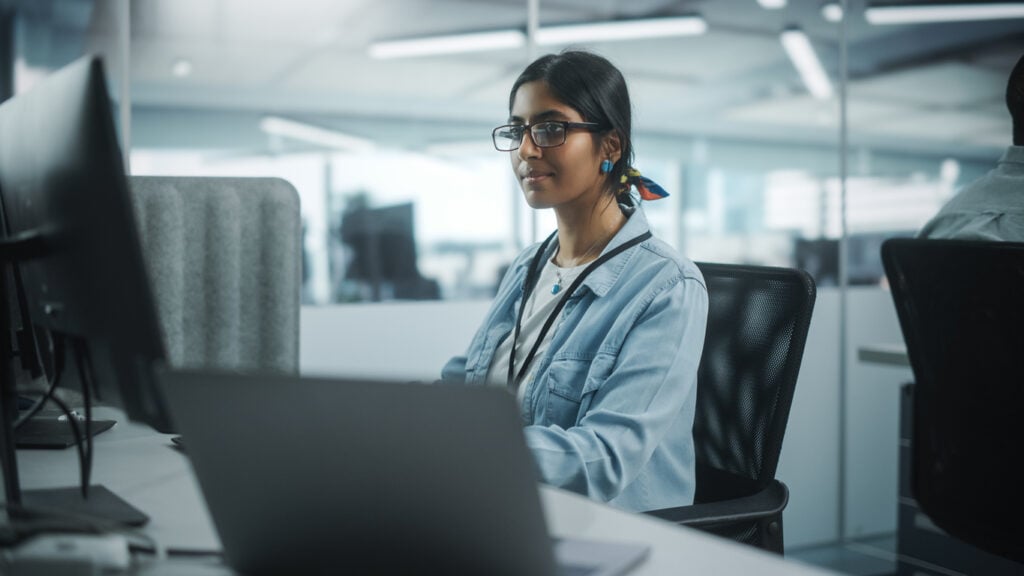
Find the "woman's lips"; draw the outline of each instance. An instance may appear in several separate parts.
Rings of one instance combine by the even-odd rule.
[[[548,173],[531,172],[524,177],[523,181],[528,184],[535,184],[550,178],[552,177],[552,174]]]

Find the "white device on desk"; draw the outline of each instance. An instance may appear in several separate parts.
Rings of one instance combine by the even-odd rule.
[[[410,573],[613,576],[625,573],[645,559],[649,546],[550,539],[540,504],[534,463],[526,447],[514,398],[503,389],[272,376],[246,376],[192,372],[167,372],[160,376],[174,423],[184,437],[186,449],[221,540],[226,561],[245,574]],[[556,557],[586,562],[555,562]]]

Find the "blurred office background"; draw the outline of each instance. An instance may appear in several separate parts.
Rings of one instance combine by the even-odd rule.
[[[1024,49],[1024,19],[1017,17],[923,23],[885,23],[884,7],[894,2],[789,0],[0,0],[1,54],[15,93],[87,52],[104,53],[131,174],[280,176],[295,185],[301,195],[304,226],[303,354],[306,371],[346,370],[323,357],[357,355],[359,338],[341,330],[416,321],[434,325],[411,331],[445,353],[459,353],[514,253],[555,228],[552,214],[531,212],[522,199],[505,154],[493,151],[489,132],[507,118],[509,87],[531,58],[573,44],[604,54],[625,72],[635,102],[636,166],[672,192],[669,199],[644,206],[658,234],[693,259],[803,267],[814,274],[821,293],[779,476],[794,490],[786,521],[787,545],[794,550],[889,537],[895,531],[897,386],[910,372],[859,364],[857,345],[900,340],[899,329],[883,284],[878,247],[886,237],[913,234],[958,188],[991,168],[1012,136],[1003,100],[1007,75]],[[550,37],[559,25],[668,17],[680,26],[670,37],[647,31],[631,39],[563,41]],[[384,41],[502,31],[503,46],[440,54],[396,54],[404,45]],[[434,357],[419,360],[425,373]]]
[[[495,289],[502,267],[517,250],[554,227],[549,213],[534,218],[520,196],[505,155],[492,150],[488,132],[506,118],[509,86],[531,56],[582,45],[611,58],[627,74],[636,106],[637,166],[675,192],[668,200],[647,206],[658,233],[694,259],[804,266],[816,273],[820,286],[837,284],[840,224],[840,4],[809,0],[538,0],[538,28],[628,17],[693,16],[693,24],[678,36],[566,43],[512,41],[511,47],[449,54],[381,58],[374,50],[376,41],[528,28],[530,0],[298,0],[289,2],[230,0],[3,0],[13,15],[15,89],[24,90],[41,76],[89,51],[105,53],[114,79],[113,93],[130,101],[130,156],[132,174],[263,174],[287,177],[301,192],[306,233],[306,303],[321,304],[367,300],[486,297]],[[849,280],[856,285],[879,281],[878,237],[914,232],[959,186],[987,170],[1009,140],[1010,129],[1002,98],[1006,76],[1022,47],[1022,20],[876,26],[867,21],[863,1],[849,1],[847,22],[849,135],[846,231],[849,237]],[[785,49],[780,34],[789,28],[801,31],[826,72],[824,87],[808,87]],[[379,263],[386,249],[403,251],[400,263]],[[361,221],[363,230],[346,230],[346,224]]]

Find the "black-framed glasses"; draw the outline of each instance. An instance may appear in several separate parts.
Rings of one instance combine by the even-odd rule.
[[[584,129],[590,131],[596,131],[601,128],[598,123],[584,122],[552,121],[542,121],[531,125],[527,124],[512,124],[500,126],[493,130],[492,137],[495,148],[501,152],[514,151],[520,147],[525,132],[529,130],[533,143],[540,148],[548,148],[560,146],[565,143],[568,131],[572,129]]]

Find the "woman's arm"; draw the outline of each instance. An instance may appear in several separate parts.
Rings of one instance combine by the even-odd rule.
[[[466,365],[467,357],[463,355],[454,357],[449,360],[442,369],[441,374],[441,381],[447,383],[454,383],[458,384],[465,383],[466,373]]]

